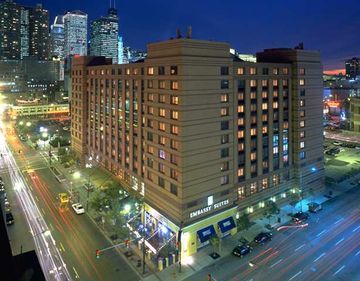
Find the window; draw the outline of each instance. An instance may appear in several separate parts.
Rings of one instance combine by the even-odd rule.
[[[245,187],[238,187],[238,199],[242,199],[245,198]]]
[[[170,170],[170,175],[172,179],[177,180],[178,180],[179,176],[179,172],[177,170],[173,169]]]
[[[273,87],[278,87],[278,80],[274,80],[272,81]]]
[[[159,172],[164,173],[165,173],[165,165],[163,163],[159,163]]]
[[[165,86],[166,84],[164,80],[159,80],[159,89],[165,89]]]
[[[159,122],[158,127],[159,130],[161,131],[165,131],[166,128],[165,123],[161,122]]]
[[[238,108],[238,113],[243,113],[244,111],[244,106],[243,105],[239,105]]]
[[[283,79],[283,81],[282,79],[283,87],[288,87],[288,80],[287,79]]]
[[[300,138],[304,138],[305,136],[305,131],[300,131],[299,136]]]
[[[262,122],[267,122],[268,120],[268,115],[266,114],[262,114]]]
[[[178,189],[176,185],[172,184],[170,184],[170,192],[175,195],[177,196],[178,194]]]
[[[275,186],[279,184],[280,183],[280,179],[278,174],[274,174],[272,178],[272,182],[273,186]]]
[[[301,117],[305,117],[305,110],[301,110],[299,113],[300,118]]]
[[[150,75],[154,75],[154,67],[148,67],[148,69],[147,74]]]
[[[261,85],[262,83],[262,87],[267,87],[268,85],[268,80],[262,80]]]
[[[153,115],[154,113],[154,107],[149,106],[148,109],[148,114]]]
[[[154,148],[153,146],[148,145],[148,153],[153,154],[154,154],[155,149]]]
[[[153,88],[153,80],[148,80],[147,83],[148,88]]]
[[[228,130],[229,128],[229,121],[221,121],[221,130]]]
[[[159,136],[159,144],[164,145],[165,145],[166,141],[166,138],[163,136]]]
[[[238,173],[238,177],[243,177],[244,175],[244,168],[239,168],[238,171],[237,175]]]
[[[127,68],[125,72],[127,74],[125,75],[130,75],[131,72],[129,68]]]
[[[166,157],[165,151],[160,149],[159,152],[159,158],[161,159],[165,159]]]
[[[175,140],[171,139],[170,146],[172,149],[177,150],[179,149],[179,142]]]
[[[158,69],[158,75],[165,75],[165,67],[163,66],[159,66]]]
[[[252,91],[250,94],[250,98],[252,99],[256,99],[257,95],[256,91]]]
[[[220,180],[220,184],[223,185],[225,185],[229,183],[229,176],[228,175],[224,175],[222,176],[221,176]]]
[[[161,108],[159,108],[159,116],[161,117],[165,117],[166,116],[166,112],[165,109]]]
[[[149,132],[147,132],[147,138],[149,141],[153,141],[153,133]]]
[[[179,131],[179,127],[175,125],[171,125],[171,133],[177,135],[178,135]]]
[[[251,136],[256,136],[257,132],[257,129],[255,128],[251,128],[250,132],[251,134]]]
[[[252,126],[254,124],[256,124],[257,120],[257,116],[255,115],[251,115],[251,122]]]
[[[273,73],[274,75],[278,75],[279,73],[279,69],[277,68],[273,68]]]
[[[159,103],[165,103],[166,101],[166,96],[163,94],[159,94]]]
[[[262,91],[262,97],[263,99],[267,99],[268,97],[268,92],[266,91]]]
[[[221,80],[221,89],[228,89],[229,87],[229,81],[227,80]]]
[[[255,67],[251,67],[250,70],[250,75],[256,75],[256,71],[257,72]]]
[[[299,158],[302,160],[305,159],[305,152],[303,151],[302,150],[299,154]]]
[[[178,113],[179,115],[178,111],[172,110],[171,111],[171,118],[175,120],[178,120]]]
[[[299,79],[299,84],[300,86],[304,86],[305,84],[305,79]]]
[[[305,127],[305,121],[303,120],[299,122],[299,126],[302,128]]]
[[[154,163],[153,159],[149,158],[147,160],[147,165],[151,168],[153,168],[153,163]]]
[[[250,80],[250,87],[256,87],[257,85],[257,81],[255,80]]]
[[[289,69],[286,67],[282,69],[282,73],[285,75],[288,75],[289,73]]]
[[[173,164],[177,165],[178,163],[178,157],[176,155],[172,154],[170,156],[170,162]]]
[[[242,130],[238,131],[238,135],[237,133],[238,139],[244,138],[244,130]]]
[[[273,97],[276,98],[278,97],[278,90],[274,90],[273,93]]]
[[[276,109],[278,108],[278,103],[279,102],[275,101],[273,103],[273,108]]]
[[[299,146],[301,150],[302,149],[305,147],[305,142],[303,141],[301,141]]]
[[[148,93],[148,101],[154,101],[154,94],[150,93]]]
[[[257,184],[258,183],[254,182],[250,184],[250,194],[253,194],[257,192]]]
[[[213,205],[214,199],[213,201],[213,196],[208,196],[207,199],[207,204],[208,206]]]
[[[305,68],[300,68],[299,71],[299,75],[305,75]]]
[[[245,68],[241,67],[237,69],[237,74],[240,75],[244,75],[245,73],[244,69]]]
[[[304,99],[300,99],[299,102],[300,107],[304,107],[305,105],[305,100]]]
[[[255,161],[257,158],[256,152],[252,152],[250,155],[250,159],[251,161]]]
[[[221,149],[221,158],[225,158],[229,156],[229,148],[225,148]]]
[[[228,116],[229,114],[229,110],[226,106],[226,108],[221,108],[221,116]]]
[[[245,146],[244,143],[245,142],[242,142],[238,144],[238,151],[240,152],[244,151]]]
[[[262,103],[262,110],[267,110],[268,108],[268,104],[266,103]]]
[[[268,180],[269,179],[265,178],[263,179],[262,179],[261,183],[262,187],[261,185],[262,189],[264,189],[268,188]]]
[[[178,67],[176,66],[171,66],[170,69],[170,75],[177,75],[178,73]]]
[[[222,66],[221,69],[221,75],[229,75],[229,68],[226,66]]]
[[[262,132],[263,134],[267,134],[268,132],[268,127],[267,126],[263,126],[262,128]]]
[[[221,101],[222,103],[227,102],[228,102],[228,94],[221,94]]]
[[[221,165],[220,170],[223,171],[228,171],[229,169],[229,162],[225,162],[221,163]]]
[[[171,104],[176,105],[180,104],[179,103],[179,99],[178,96],[173,96],[172,94],[171,99]]]
[[[262,71],[263,76],[264,75],[268,75],[269,73],[269,69],[267,68],[263,68]]]
[[[244,124],[244,118],[239,118],[237,123],[239,127],[240,126],[243,126]]]
[[[244,99],[244,93],[238,93],[238,99],[239,101],[243,101]]]
[[[179,88],[179,86],[178,81],[171,81],[171,90],[178,90]]]
[[[153,128],[154,126],[154,121],[153,120],[149,120],[148,118],[148,126],[149,128]]]
[[[225,135],[222,135],[221,138],[221,144],[224,144],[229,142],[229,137],[226,133]]]

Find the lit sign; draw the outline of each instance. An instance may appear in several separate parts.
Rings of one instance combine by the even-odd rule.
[[[190,218],[193,218],[206,213],[224,206],[229,204],[229,199],[227,199],[222,201],[221,201],[203,208],[197,210],[190,213]]]

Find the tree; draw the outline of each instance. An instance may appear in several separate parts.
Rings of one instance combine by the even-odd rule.
[[[295,208],[297,204],[301,201],[302,201],[302,198],[300,193],[298,192],[294,192],[296,193],[291,193],[290,196],[290,205],[294,207],[292,208]]]
[[[243,214],[243,215],[239,217],[237,221],[237,225],[239,230],[243,230],[245,229],[247,230],[251,225],[250,218],[249,220],[249,215],[246,213]]]
[[[105,199],[104,201],[104,196],[101,191],[96,189],[96,191],[92,192],[90,199],[89,204],[91,208],[98,212],[101,212],[103,207],[104,207]]]
[[[266,202],[264,215],[269,219],[269,225],[270,223],[271,217],[276,214],[278,214],[279,210],[279,209],[276,203],[271,200],[267,201],[269,202]]]
[[[218,247],[220,243],[220,239],[219,239],[218,235],[215,234],[211,236],[210,239],[210,244],[212,245],[213,249],[213,253],[215,253],[216,247]]]

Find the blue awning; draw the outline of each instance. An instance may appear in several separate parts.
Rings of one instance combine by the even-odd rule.
[[[211,225],[198,231],[197,232],[198,235],[201,243],[203,243],[209,240],[210,238],[211,237],[216,234],[215,230],[213,225]]]
[[[230,230],[236,227],[233,217],[229,217],[223,220],[218,222],[218,226],[220,227],[222,233],[228,232]]]

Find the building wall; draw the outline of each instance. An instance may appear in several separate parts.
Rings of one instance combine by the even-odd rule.
[[[78,55],[82,56],[87,55],[87,14],[80,11],[72,11],[74,12],[69,12],[64,15],[64,30],[65,38],[64,53],[65,57],[72,55]]]
[[[350,103],[350,119],[351,129],[356,132],[360,132],[360,99],[358,98],[351,98]]]

